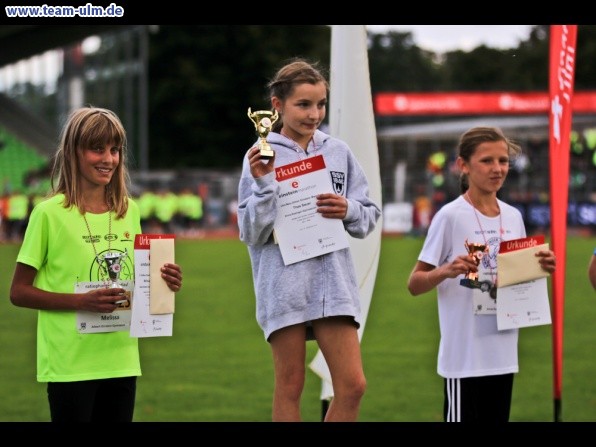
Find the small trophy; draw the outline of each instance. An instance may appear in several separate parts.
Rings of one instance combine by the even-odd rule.
[[[279,115],[276,109],[274,113],[268,110],[259,110],[252,113],[250,106],[248,109],[248,116],[254,124],[258,135],[260,139],[258,145],[260,152],[261,158],[266,159],[271,159],[274,155],[274,151],[266,140],[267,136],[271,130],[273,125],[278,119]]]
[[[97,260],[102,270],[107,273],[110,281],[109,288],[122,288],[124,287],[118,283],[121,270],[121,261],[128,256],[127,250],[125,249],[124,253],[114,251],[105,253],[105,254],[97,256]],[[130,291],[125,291],[123,299],[115,302],[121,308],[126,308],[130,307],[130,298],[131,296]]]
[[[468,271],[463,279],[460,280],[460,285],[470,288],[478,288],[485,292],[491,291],[492,285],[489,281],[478,282],[478,272]],[[466,249],[478,267],[484,254],[488,253],[488,247],[486,244],[474,243],[469,243],[466,238],[465,245]]]

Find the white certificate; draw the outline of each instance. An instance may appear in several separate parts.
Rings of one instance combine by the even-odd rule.
[[[349,247],[349,242],[342,220],[326,218],[317,212],[316,199],[317,194],[333,192],[331,180],[322,155],[320,155],[276,168],[276,178],[280,185],[277,202],[277,216],[274,224],[275,236],[280,248],[284,264],[289,265],[307,259]]]
[[[125,307],[119,307],[111,313],[102,313],[83,311],[77,311],[77,331],[82,334],[93,333],[123,331],[129,330],[131,322],[131,305]],[[92,282],[79,282],[75,284],[75,293],[85,293],[100,288],[108,288],[109,282],[94,281]],[[122,288],[130,292],[133,290],[133,282],[122,280],[118,282]],[[131,300],[134,300],[134,293]]]
[[[174,235],[168,234],[137,234],[135,238],[134,252],[135,268],[135,279],[134,300],[132,308],[132,316],[130,324],[130,335],[133,337],[144,337],[171,336],[173,331],[173,313],[168,314],[150,315],[150,248],[152,239],[165,239],[174,238]]]
[[[551,324],[551,317],[547,287],[547,278],[541,278],[525,282],[503,287],[499,287],[497,293],[497,322],[498,330],[503,330],[517,328]]]

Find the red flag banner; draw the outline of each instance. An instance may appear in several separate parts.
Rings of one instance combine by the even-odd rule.
[[[570,138],[576,54],[577,25],[550,25],[549,81],[550,110],[549,119],[550,191],[551,225],[551,244],[557,259],[557,268],[552,277],[553,301],[553,354],[554,378],[555,422],[560,420],[562,388],[563,326],[566,261],[566,240],[569,176]]]

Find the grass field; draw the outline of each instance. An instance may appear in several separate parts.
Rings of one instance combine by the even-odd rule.
[[[143,375],[139,380],[135,420],[139,422],[264,422],[270,420],[273,377],[270,351],[255,320],[255,306],[248,254],[245,246],[237,240],[177,240],[176,261],[183,267],[185,286],[177,296],[173,337],[140,339]],[[406,288],[406,281],[422,244],[422,238],[384,237],[376,284],[362,341],[362,349],[368,388],[362,403],[360,420],[366,422],[441,422],[442,380],[436,373],[436,357],[439,338],[435,292],[412,298]],[[596,421],[596,354],[596,296],[587,279],[587,263],[596,244],[596,238],[577,238],[568,239],[567,252],[562,409],[562,422]],[[37,383],[35,377],[36,311],[12,306],[7,297],[19,245],[0,245],[0,290],[3,298],[0,302],[0,422],[49,421],[45,384]],[[511,422],[550,422],[554,420],[552,338],[550,325],[520,329],[520,371],[515,377]],[[321,419],[320,380],[309,368],[302,406],[304,420],[315,422]],[[314,357],[317,348],[313,341],[309,345],[307,363]]]

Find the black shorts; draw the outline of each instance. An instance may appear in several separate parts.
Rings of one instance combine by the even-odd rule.
[[[52,422],[97,422],[101,421],[120,422],[132,422],[135,404],[136,388],[136,376],[131,377],[115,378],[70,382],[48,382],[47,389],[51,418]]]
[[[456,379],[444,379],[444,422],[470,422],[499,423],[508,422],[510,413],[514,373],[510,374]]]

